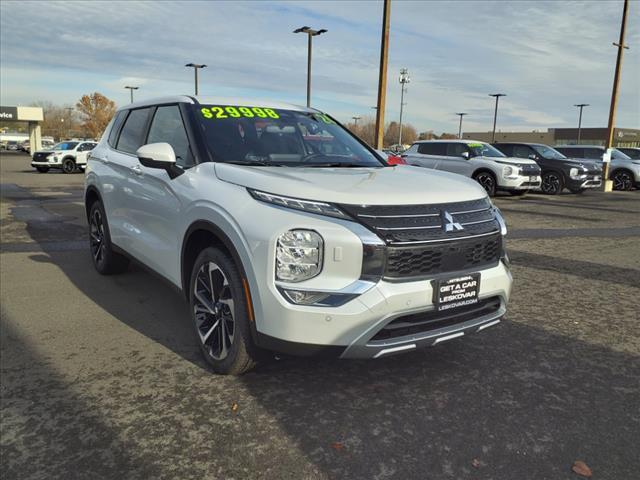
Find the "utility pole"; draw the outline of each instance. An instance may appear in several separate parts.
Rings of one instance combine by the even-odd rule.
[[[583,110],[584,107],[589,106],[589,104],[583,104],[575,104],[574,106],[579,108],[579,118],[578,127],[577,140],[577,144],[580,144],[581,138],[581,125]]]
[[[74,109],[73,107],[65,107],[65,110],[68,112],[67,115],[68,124],[67,129],[67,137],[71,138],[72,119],[71,115]]]
[[[495,143],[495,134],[496,128],[497,114],[499,98],[505,96],[506,96],[506,94],[498,93],[496,94],[489,94],[490,97],[495,97],[496,100],[495,105],[494,117],[493,128],[492,139],[492,143]]]
[[[195,89],[195,93],[196,97],[199,93],[198,72],[199,69],[205,68],[208,66],[204,64],[202,64],[189,63],[184,66],[194,68],[194,75]]]
[[[462,137],[462,126],[463,116],[468,115],[468,113],[462,112],[460,113],[456,113],[460,118],[459,123],[459,127],[458,138],[461,139]]]
[[[401,84],[401,98],[400,107],[399,130],[399,138],[398,143],[401,149],[402,143],[402,121],[404,101],[404,95],[406,87],[406,84],[410,82],[410,79],[407,68],[402,68],[400,71],[399,83]]]
[[[383,13],[383,20],[381,40],[379,78],[376,112],[376,125],[374,141],[376,149],[382,149],[384,136],[384,116],[386,96],[387,67],[388,59],[389,28],[390,18],[390,6],[391,0],[384,0]]]
[[[354,130],[358,129],[357,128],[357,122],[362,118],[359,116],[353,116],[352,118],[354,121]]]
[[[308,36],[308,47],[307,70],[307,101],[306,106],[310,108],[311,88],[311,73],[312,51],[312,37],[315,36],[320,35],[327,32],[327,29],[314,30],[307,26],[304,26],[293,31],[293,33],[306,33]]]
[[[617,58],[612,93],[610,110],[608,124],[608,132],[606,148],[608,149],[613,148],[613,141],[615,125],[615,120],[617,105],[620,76],[624,49],[629,49],[624,44],[626,26],[626,22],[628,10],[628,0],[624,0],[623,11],[619,41],[618,43],[613,43],[613,45],[618,47]],[[612,191],[612,182],[608,180],[609,168],[609,162],[604,162],[603,167],[603,187],[604,191]]]
[[[139,87],[135,86],[126,86],[123,88],[131,90],[130,91],[130,101],[132,104],[134,100],[133,91],[139,89]]]

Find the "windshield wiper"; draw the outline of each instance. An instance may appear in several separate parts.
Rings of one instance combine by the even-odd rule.
[[[302,164],[300,166],[304,167],[315,168],[330,168],[334,167],[339,168],[346,168],[369,167],[375,167],[372,165],[363,165],[355,163],[343,162],[328,162],[324,163],[320,163]]]
[[[219,163],[226,163],[239,165],[250,166],[273,166],[278,167],[282,166],[281,164],[268,162],[259,160],[244,160],[246,161],[238,160],[227,160]]]

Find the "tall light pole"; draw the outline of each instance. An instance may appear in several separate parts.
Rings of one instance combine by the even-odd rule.
[[[133,103],[134,99],[133,95],[133,91],[139,89],[139,87],[135,86],[126,86],[123,88],[131,90],[130,91],[130,102]]]
[[[70,131],[71,131],[72,123],[72,119],[71,115],[74,109],[73,107],[65,107],[65,109],[67,112],[68,125],[67,128],[67,135],[70,139],[71,138]]]
[[[377,149],[383,149],[384,131],[384,119],[386,96],[387,66],[388,62],[389,36],[390,12],[390,4],[391,0],[384,0],[380,56],[379,79],[377,96],[376,117],[376,123],[374,139],[374,147]]]
[[[197,96],[199,92],[198,75],[198,70],[207,67],[207,65],[203,64],[202,64],[189,63],[184,66],[186,67],[190,67],[194,68],[195,91],[195,93],[196,97]]]
[[[626,27],[626,22],[628,10],[628,0],[625,0],[624,2],[619,41],[620,42],[612,44],[618,47],[617,57],[614,78],[608,124],[608,135],[606,147],[608,149],[613,147],[613,141],[615,125],[615,120],[618,96],[618,92],[624,49],[629,49],[624,43]],[[609,167],[609,162],[603,163],[603,185],[604,191],[610,191],[612,186],[608,179]]]
[[[463,137],[461,136],[462,130],[462,126],[463,116],[468,115],[468,113],[462,112],[458,113],[455,114],[459,116],[460,116],[459,124],[459,128],[458,137],[460,139]]]
[[[308,47],[307,70],[307,107],[310,107],[311,89],[311,74],[312,52],[312,37],[315,36],[320,35],[327,32],[327,29],[314,30],[307,26],[303,26],[293,31],[293,33],[306,33],[308,37]]]
[[[590,105],[588,104],[582,103],[584,104],[575,104],[574,106],[579,108],[579,118],[578,127],[577,140],[577,144],[580,144],[581,138],[581,125],[583,110],[584,106],[585,107]]]
[[[494,97],[496,99],[494,115],[493,129],[492,138],[492,143],[495,143],[495,134],[496,128],[497,114],[499,98],[505,96],[506,96],[506,94],[498,93],[496,94],[489,94],[489,96]]]
[[[404,101],[404,95],[406,88],[406,84],[410,83],[410,79],[407,68],[402,68],[400,71],[399,82],[401,85],[401,99],[400,106],[399,129],[399,138],[398,143],[401,147],[402,143],[402,121]]]
[[[362,118],[359,116],[353,116],[352,118],[354,121],[354,129],[357,129],[357,122]]]

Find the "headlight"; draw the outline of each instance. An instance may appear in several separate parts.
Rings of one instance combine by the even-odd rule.
[[[291,230],[279,236],[276,247],[276,279],[288,282],[299,282],[310,279],[318,275],[322,269],[323,251],[323,238],[317,233],[310,230]]]
[[[507,166],[503,167],[503,176],[506,177],[512,176],[514,171],[514,168],[510,166]]]
[[[573,177],[577,176],[578,174],[578,169],[576,168],[571,168],[570,171],[570,176]]]
[[[272,194],[251,189],[247,189],[252,196],[257,200],[276,205],[312,213],[346,219],[350,218],[335,206],[329,203],[307,200],[300,199]]]

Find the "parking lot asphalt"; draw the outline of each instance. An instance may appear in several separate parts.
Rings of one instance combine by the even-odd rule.
[[[317,479],[571,479],[573,461],[582,460],[593,470],[593,479],[640,479],[640,191],[555,196],[529,194],[522,198],[503,195],[496,199],[510,226],[508,245],[513,264],[514,289],[506,321],[482,333],[409,354],[372,361],[357,361],[286,358],[268,363],[239,378],[212,375],[201,358],[182,296],[137,265],[121,276],[102,277],[93,270],[88,251],[82,199],[83,174],[38,173],[31,169],[27,155],[1,154],[0,293],[1,306],[0,363],[0,477],[4,479],[98,478]]]

